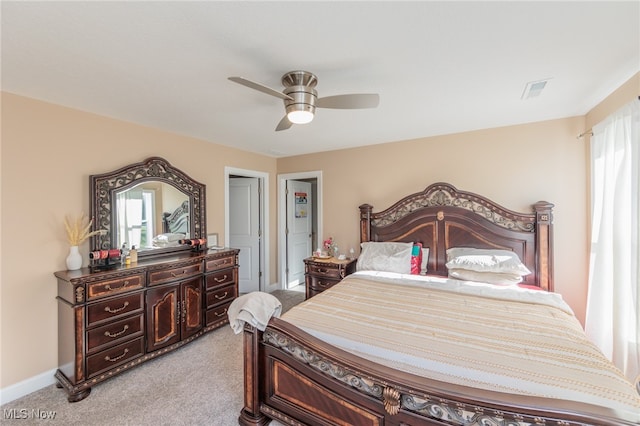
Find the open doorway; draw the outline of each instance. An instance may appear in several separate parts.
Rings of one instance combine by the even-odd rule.
[[[303,259],[310,256],[315,248],[321,243],[322,227],[322,171],[317,171],[296,173],[278,175],[278,234],[279,260],[278,264],[280,288],[287,289],[304,284],[304,266]]]
[[[269,201],[268,188],[268,174],[261,172],[225,167],[225,246],[240,249],[239,255],[239,294],[255,291],[265,291],[265,281],[269,276],[269,257],[267,249],[269,243],[268,226],[268,205]]]

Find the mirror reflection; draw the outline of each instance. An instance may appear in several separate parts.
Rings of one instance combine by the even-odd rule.
[[[92,229],[106,231],[91,238],[93,250],[106,250],[117,248],[136,246],[139,251],[137,256],[150,257],[160,256],[190,250],[190,246],[178,244],[179,240],[184,238],[195,239],[206,238],[205,185],[196,181],[160,157],[150,157],[142,162],[132,164],[110,172],[90,176],[91,217],[94,219]]]
[[[113,198],[115,224],[113,228],[116,234],[117,247],[130,247],[134,246],[139,250],[147,250],[157,248],[179,247],[179,239],[191,238],[189,196],[172,185],[158,181],[146,181],[122,191],[114,191]]]

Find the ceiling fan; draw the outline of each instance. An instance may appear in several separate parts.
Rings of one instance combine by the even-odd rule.
[[[321,98],[317,98],[317,91],[313,88],[317,85],[318,79],[313,73],[306,71],[291,71],[283,75],[281,81],[285,89],[281,92],[243,77],[229,77],[229,80],[248,87],[284,100],[286,114],[274,130],[279,131],[288,129],[294,124],[306,124],[313,120],[316,108],[351,109],[376,108],[379,103],[379,94],[349,94],[330,96]]]

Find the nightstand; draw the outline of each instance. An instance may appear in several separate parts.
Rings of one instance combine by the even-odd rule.
[[[307,299],[333,286],[347,276],[355,272],[357,259],[351,259],[339,260],[335,258],[323,259],[311,257],[304,260],[305,264],[305,298]]]

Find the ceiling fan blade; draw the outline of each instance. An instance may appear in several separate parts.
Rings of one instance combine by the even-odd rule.
[[[281,92],[256,82],[246,79],[242,77],[229,77],[228,79],[232,81],[245,86],[276,97],[286,100],[293,100],[293,98]]]
[[[278,131],[289,129],[293,124],[288,119],[286,115],[281,119],[275,130]]]
[[[379,104],[379,94],[346,94],[344,95],[339,95],[317,98],[316,107],[322,108],[347,109],[376,108]]]

